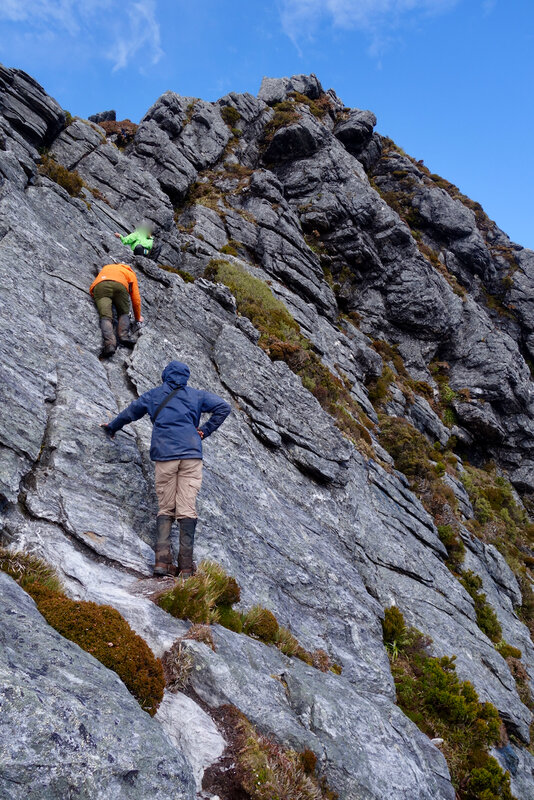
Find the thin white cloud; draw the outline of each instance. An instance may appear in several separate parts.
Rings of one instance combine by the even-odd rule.
[[[19,24],[27,37],[42,37],[43,33],[49,33],[58,38],[68,34],[74,42],[79,39],[86,51],[91,44],[95,59],[105,57],[113,62],[112,71],[120,70],[142,55],[142,63],[157,63],[162,55],[160,29],[156,14],[156,0],[142,0],[129,4],[115,0],[0,0],[0,21]]]
[[[156,18],[155,0],[140,0],[127,8],[128,24],[126,31],[122,30],[116,42],[116,52],[112,59],[114,63],[113,70],[114,72],[127,66],[128,62],[139,53],[148,53],[152,64],[156,64],[162,56],[160,28]]]
[[[283,30],[295,43],[304,37],[312,35],[326,20],[335,28],[350,30],[360,30],[371,34],[373,39],[380,38],[386,31],[396,28],[405,20],[418,15],[434,15],[450,10],[459,0],[282,0],[280,11]]]

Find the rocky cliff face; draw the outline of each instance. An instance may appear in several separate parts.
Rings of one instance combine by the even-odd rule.
[[[0,68],[1,383],[0,486],[3,543],[36,554],[55,566],[72,597],[113,605],[159,656],[189,627],[151,603],[141,588],[153,565],[155,496],[149,456],[150,423],[143,419],[108,442],[97,426],[156,383],[165,364],[176,357],[191,365],[192,385],[213,390],[232,403],[233,415],[206,444],[197,556],[216,560],[238,579],[244,605],[263,604],[310,649],[322,648],[344,668],[341,676],[325,673],[240,634],[214,625],[215,652],[200,642],[189,643],[195,664],[191,682],[201,706],[183,695],[168,695],[154,720],[145,715],[111,673],[46,627],[27,596],[8,579],[2,580],[1,667],[12,686],[3,694],[2,739],[0,774],[1,797],[79,797],[195,797],[205,767],[219,757],[225,745],[205,710],[233,703],[262,731],[287,746],[313,749],[330,786],[344,799],[452,800],[454,793],[444,756],[399,708],[380,624],[384,608],[397,605],[407,621],[431,638],[434,656],[456,655],[457,674],[497,707],[510,740],[496,754],[511,776],[517,799],[534,798],[534,759],[527,747],[532,716],[527,687],[534,678],[534,645],[517,609],[525,604],[530,552],[521,540],[510,554],[501,515],[492,540],[480,510],[458,476],[489,461],[512,482],[515,514],[534,490],[534,413],[530,359],[534,359],[534,254],[512,243],[477,205],[375,132],[372,113],[344,107],[333,91],[324,92],[315,76],[264,81],[258,96],[230,94],[213,104],[167,92],[148,111],[126,149],[116,148],[98,125],[76,118],[67,125],[62,108],[23,72]],[[100,333],[88,287],[102,264],[129,259],[113,231],[126,231],[145,218],[154,223],[163,249],[158,262],[135,258],[147,324],[132,353],[120,350],[110,362],[99,361]],[[313,353],[316,373],[334,382],[321,390],[268,332],[256,329],[216,272],[221,262],[266,283],[298,324],[302,353]],[[418,482],[396,470],[381,432],[388,418],[404,418],[435,445],[435,479],[450,491],[436,514]],[[466,550],[462,569],[476,573],[503,629],[502,638],[522,651],[523,690],[520,694],[509,664],[480,626],[473,598],[446,563],[449,555],[435,524],[449,521]],[[41,165],[52,160],[84,180],[71,195]],[[45,676],[40,670],[42,652],[58,654]],[[82,735],[72,698],[85,707]],[[95,685],[100,681],[106,708],[99,706]],[[439,462],[442,449],[455,469]]]

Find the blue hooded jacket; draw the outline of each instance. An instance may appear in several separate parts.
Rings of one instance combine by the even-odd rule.
[[[145,393],[132,403],[108,424],[108,430],[114,434],[125,425],[148,414],[152,420],[157,409],[166,396],[178,387],[182,387],[159,413],[153,428],[150,453],[150,458],[154,461],[166,461],[176,459],[193,459],[202,458],[202,440],[197,430],[202,430],[205,439],[219,427],[231,411],[230,405],[217,395],[186,386],[191,372],[186,364],[178,361],[172,361],[167,365],[162,374],[163,384]],[[211,413],[210,418],[199,428],[201,413]]]

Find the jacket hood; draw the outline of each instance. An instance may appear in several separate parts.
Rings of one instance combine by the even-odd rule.
[[[190,374],[189,368],[185,363],[178,361],[172,361],[164,368],[162,375],[162,381],[167,383],[174,387],[182,386],[187,384]]]

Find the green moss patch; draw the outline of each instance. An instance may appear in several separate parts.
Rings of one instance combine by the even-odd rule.
[[[69,170],[55,161],[54,157],[47,154],[43,154],[38,168],[39,174],[48,177],[62,187],[73,197],[79,197],[84,186],[84,182],[79,173],[74,170]]]
[[[72,600],[63,594],[62,587],[53,569],[41,560],[29,555],[0,550],[0,568],[12,576],[34,599],[40,612],[51,626],[63,636],[77,644],[118,675],[142,708],[151,715],[155,714],[163,697],[164,681],[162,666],[143,639],[134,632],[120,613],[111,607],[90,602]]]
[[[428,737],[444,739],[442,747],[459,800],[512,800],[509,774],[503,771],[496,760],[489,755],[488,750],[499,743],[501,724],[497,710],[491,703],[481,703],[471,682],[460,680],[457,676],[453,657],[433,658],[427,652],[432,641],[414,628],[405,625],[401,612],[395,607],[386,610],[383,623],[384,641],[389,657],[397,693],[397,702],[403,711]]]

